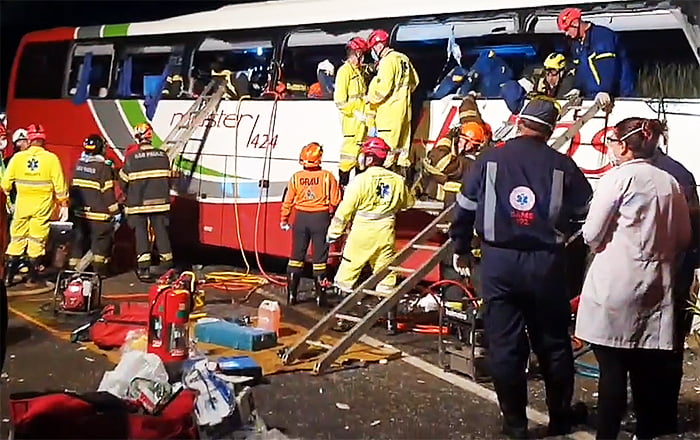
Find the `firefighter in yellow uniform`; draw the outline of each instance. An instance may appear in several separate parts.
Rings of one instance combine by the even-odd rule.
[[[327,236],[327,242],[335,242],[343,234],[348,223],[352,220],[352,226],[344,247],[342,260],[335,277],[334,284],[341,293],[351,293],[364,266],[369,263],[375,272],[388,265],[395,255],[395,216],[398,211],[406,209],[413,205],[413,198],[401,176],[384,168],[383,165],[391,149],[385,141],[380,138],[370,138],[362,145],[360,165],[366,167],[365,171],[355,177],[346,188],[345,194],[331,222]],[[377,290],[386,292],[392,290],[396,282],[396,275],[392,273],[379,283]]]
[[[370,135],[374,134],[372,128],[376,128],[376,136],[381,137],[392,149],[392,155],[388,157],[385,167],[389,168],[394,165],[398,165],[405,177],[410,166],[411,120],[411,95],[419,83],[418,74],[407,56],[388,47],[389,35],[385,30],[374,30],[370,36],[368,42],[374,58],[378,60],[377,75],[370,81],[367,99],[369,107],[367,124],[370,128]]]
[[[59,159],[56,155],[44,149],[46,137],[42,125],[33,124],[26,128],[30,145],[28,149],[16,153],[11,160],[0,184],[5,194],[9,195],[14,184],[17,191],[15,210],[10,229],[10,242],[6,251],[8,258],[6,265],[6,283],[11,284],[17,272],[21,257],[26,253],[29,258],[29,270],[28,285],[34,285],[38,282],[37,271],[39,260],[45,253],[45,245],[50,229],[49,221],[57,202],[60,207],[59,221],[68,220],[68,191]]]
[[[342,120],[343,143],[341,149],[339,168],[339,182],[341,186],[346,186],[349,181],[350,173],[357,165],[357,157],[366,132],[365,122],[365,97],[367,90],[365,79],[361,67],[363,58],[368,49],[367,41],[362,38],[356,37],[349,41],[346,47],[347,51],[347,58],[344,64],[338,69],[335,82],[334,101],[341,114]]]

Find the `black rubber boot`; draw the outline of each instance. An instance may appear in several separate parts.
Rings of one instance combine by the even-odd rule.
[[[325,276],[317,276],[315,279],[315,290],[316,302],[318,307],[324,308],[328,306],[326,289],[330,284],[328,280]]]
[[[298,288],[300,283],[301,275],[300,273],[287,273],[287,305],[296,305],[298,301]]]
[[[28,273],[27,280],[25,284],[28,287],[37,287],[42,284],[39,278],[38,269],[40,264],[38,259],[34,258],[30,258],[28,262]]]
[[[146,283],[153,281],[149,266],[141,266],[137,268],[137,276],[140,281]]]
[[[94,272],[101,278],[106,278],[108,274],[108,269],[106,264],[101,262],[97,263],[93,262],[92,267],[93,265]]]
[[[5,265],[5,274],[4,281],[6,286],[9,287],[14,284],[14,277],[18,274],[20,262],[21,260],[19,256],[7,256],[7,261]]]

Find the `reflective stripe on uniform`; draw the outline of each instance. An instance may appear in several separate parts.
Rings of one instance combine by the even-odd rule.
[[[461,208],[466,210],[475,211],[477,208],[477,203],[469,199],[460,192],[460,193],[457,194],[456,200],[458,204]]]
[[[471,117],[475,117],[478,116],[478,112],[474,110],[467,110],[459,113],[459,118]]]
[[[161,253],[160,256],[161,261],[169,261],[173,260],[173,254],[171,253]]]
[[[128,181],[138,180],[142,179],[161,178],[170,178],[170,170],[166,170],[160,169],[162,170],[152,170],[144,171],[132,172],[128,174]]]
[[[137,260],[138,263],[146,262],[150,262],[151,261],[151,257],[150,253],[143,253],[145,254],[138,255]]]
[[[393,218],[395,214],[390,212],[386,213],[382,213],[362,212],[357,212],[356,215],[358,217],[365,218],[363,219],[377,220],[389,218]]]
[[[445,191],[449,192],[458,193],[461,191],[461,182],[447,181],[443,186]]]
[[[109,214],[103,213],[94,212],[82,210],[73,211],[77,217],[84,218],[90,220],[102,221],[106,221],[110,220],[111,216]]]
[[[170,210],[170,203],[165,203],[167,204],[151,205],[141,206],[125,207],[125,213],[128,214],[151,213],[162,212]]]
[[[327,266],[326,263],[319,263],[317,264],[313,264],[313,270],[316,271],[326,270]]]
[[[495,241],[495,220],[497,199],[495,186],[498,164],[495,162],[487,162],[486,179],[484,205],[484,224],[483,228],[484,234],[484,240],[492,242]]]
[[[103,192],[104,192],[108,190],[113,189],[114,185],[112,180],[107,180],[101,190]]]
[[[549,214],[549,220],[553,227],[555,225],[560,214],[563,198],[564,173],[562,170],[554,169],[552,176],[552,184],[550,197]]]
[[[304,263],[302,261],[294,260],[289,260],[288,262],[288,266],[290,267],[299,268],[303,267]]]
[[[75,178],[72,182],[72,186],[82,188],[94,189],[95,190],[99,191],[103,190],[99,182],[83,179]]]

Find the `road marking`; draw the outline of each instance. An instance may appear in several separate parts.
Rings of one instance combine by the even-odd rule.
[[[498,405],[498,400],[495,391],[485,387],[463,376],[444,371],[444,369],[436,365],[415,356],[409,354],[390,344],[388,344],[370,336],[365,335],[359,340],[371,346],[392,348],[400,352],[402,356],[400,360],[422,371],[456,386],[494,404]],[[528,419],[539,425],[547,425],[549,420],[547,415],[529,406],[526,409]],[[596,437],[587,431],[578,431],[568,435],[568,437],[577,440],[592,440]],[[320,319],[323,315],[317,312],[307,309],[295,306],[294,310],[308,317],[316,320]],[[264,296],[284,303],[285,299],[281,296],[270,292],[266,289],[257,290]]]

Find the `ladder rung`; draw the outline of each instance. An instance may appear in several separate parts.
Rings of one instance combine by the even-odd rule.
[[[415,244],[411,247],[418,250],[438,251],[440,248],[440,246],[428,245]]]
[[[357,317],[355,316],[338,313],[336,313],[335,316],[338,319],[357,323],[362,321],[362,318]]]
[[[397,266],[389,266],[388,269],[392,271],[403,273],[410,273],[415,272],[415,269],[413,269]]]
[[[334,346],[327,344],[326,344],[319,341],[307,340],[306,343],[311,346],[314,347],[321,348],[329,350]]]
[[[379,297],[384,298],[392,294],[389,292],[381,292],[369,289],[363,289],[363,293],[367,295]]]

